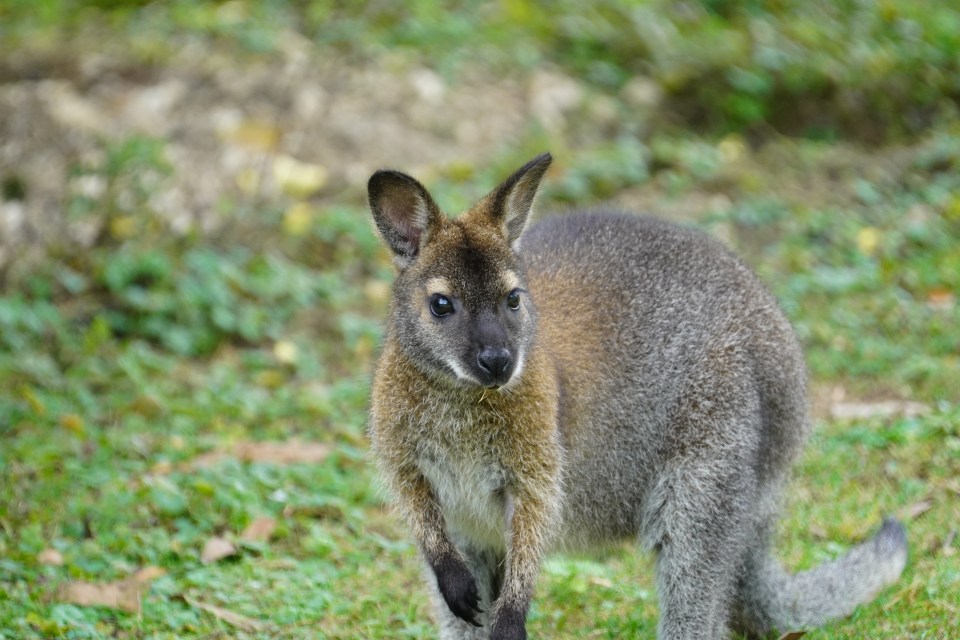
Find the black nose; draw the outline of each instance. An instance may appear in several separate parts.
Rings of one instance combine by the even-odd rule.
[[[512,363],[512,358],[510,352],[505,347],[487,346],[483,346],[480,351],[477,358],[478,364],[480,368],[491,375],[494,379],[499,380],[509,371]]]

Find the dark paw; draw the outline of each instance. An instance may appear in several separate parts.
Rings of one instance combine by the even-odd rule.
[[[475,579],[467,567],[457,557],[447,557],[438,562],[433,568],[437,579],[439,591],[452,612],[458,617],[477,627],[482,626],[476,617],[481,611],[479,606],[480,599]]]
[[[491,640],[526,640],[527,636],[525,628],[525,615],[517,609],[505,608],[496,617],[492,625],[491,632]]]

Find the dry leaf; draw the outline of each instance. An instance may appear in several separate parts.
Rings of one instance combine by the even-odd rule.
[[[283,465],[288,464],[304,463],[308,464],[321,462],[330,454],[331,448],[328,444],[305,442],[298,440],[284,441],[256,442],[246,441],[238,442],[227,451],[214,451],[203,454],[177,467],[181,471],[189,471],[213,466],[227,459],[236,459],[246,462],[263,462]]]
[[[330,446],[325,444],[304,442],[296,440],[279,442],[246,442],[238,443],[234,448],[234,455],[243,461],[258,462],[268,462],[280,464],[309,463],[317,463],[322,461],[330,454]]]
[[[877,402],[836,402],[831,405],[830,412],[832,418],[844,420],[865,420],[870,418],[895,416],[912,417],[928,413],[930,409],[928,405],[922,403],[907,401],[890,400]]]
[[[206,542],[201,553],[201,561],[206,565],[237,554],[237,549],[231,542],[223,538],[217,537],[213,537]]]
[[[265,626],[264,622],[242,615],[214,605],[203,603],[188,597],[184,596],[184,600],[191,606],[205,611],[213,615],[217,618],[244,631],[252,632],[262,630]]]
[[[60,426],[78,435],[84,435],[85,428],[83,419],[78,415],[74,413],[68,413],[60,416],[59,421]]]
[[[796,640],[803,636],[808,632],[805,631],[791,631],[781,636],[778,640]]]
[[[906,520],[915,520],[932,508],[932,502],[929,500],[923,500],[910,505],[906,510]]]
[[[233,143],[263,151],[273,151],[278,147],[282,137],[282,131],[271,123],[251,120],[240,123],[237,127],[224,133],[224,137]]]
[[[208,468],[232,457],[228,453],[221,451],[212,451],[200,455],[185,463],[178,466],[179,471],[191,471],[197,469]]]
[[[952,309],[956,303],[956,297],[953,292],[947,289],[938,288],[929,292],[927,296],[927,303],[932,309],[946,311]]]
[[[282,340],[275,343],[273,351],[275,359],[284,364],[293,364],[296,362],[298,355],[298,350],[296,345],[294,342],[286,340]]]
[[[146,585],[134,579],[129,579],[110,583],[69,582],[61,586],[57,592],[57,599],[62,602],[82,606],[101,606],[136,613],[140,610],[141,593],[147,589]]]
[[[309,203],[303,202],[297,202],[285,211],[282,222],[283,229],[288,234],[294,236],[302,236],[309,231],[313,223],[315,213],[313,208]]]
[[[373,302],[382,304],[388,300],[391,288],[388,283],[382,280],[368,280],[363,287],[363,291],[367,298]]]
[[[829,535],[825,529],[817,525],[809,525],[807,528],[808,532],[818,540],[825,540],[829,539]]]
[[[252,521],[241,534],[241,539],[250,542],[268,542],[277,526],[277,521],[269,517],[259,517]]]
[[[951,557],[956,554],[956,550],[953,545],[954,542],[958,534],[958,529],[952,529],[941,546],[940,552],[947,557]]]
[[[593,585],[599,586],[605,588],[613,588],[613,583],[610,579],[602,577],[596,576],[592,576],[588,578],[588,582]]]
[[[167,571],[159,567],[153,566],[147,566],[138,571],[133,577],[133,580],[141,584],[147,584],[159,577],[166,575]]]
[[[864,227],[858,232],[856,240],[858,248],[866,255],[873,255],[881,239],[881,234],[880,230],[874,227]]]
[[[328,172],[323,166],[301,161],[287,155],[279,155],[274,158],[273,167],[274,179],[283,192],[296,198],[307,198],[321,189],[327,182]]]
[[[37,561],[42,564],[52,566],[62,566],[64,562],[64,558],[60,552],[54,549],[48,548],[40,552],[37,557]]]

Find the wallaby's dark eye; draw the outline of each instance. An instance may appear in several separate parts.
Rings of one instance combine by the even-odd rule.
[[[452,314],[454,310],[453,303],[445,296],[436,293],[431,299],[430,304],[430,309],[433,315],[437,317],[443,317]]]
[[[508,295],[506,300],[509,308],[513,310],[517,310],[520,305],[520,294],[518,290],[512,290]]]

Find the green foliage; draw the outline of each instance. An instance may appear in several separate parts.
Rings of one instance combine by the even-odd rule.
[[[274,56],[292,30],[307,36],[326,54],[378,64],[404,56],[453,77],[471,64],[520,76],[548,65],[588,83],[587,94],[612,100],[617,124],[595,132],[589,118],[567,139],[534,128],[497,159],[466,157],[425,181],[446,209],[462,210],[522,161],[549,147],[558,156],[541,201],[544,207],[637,201],[718,232],[762,272],[798,328],[816,387],[843,385],[853,396],[910,398],[928,404],[927,413],[852,421],[823,419],[796,475],[780,537],[788,566],[804,568],[834,556],[865,535],[886,513],[923,514],[908,523],[913,552],[904,580],[854,616],[821,631],[822,638],[921,637],[957,625],[956,501],[960,436],[956,380],[960,378],[960,139],[952,115],[959,95],[960,11],[952,3],[758,1],[541,3],[524,0],[350,4],[330,1],[134,2],[43,0],[0,5],[0,40],[22,48],[74,46],[88,33],[107,33],[135,63],[159,64],[184,41],[198,38],[238,60]],[[0,638],[216,637],[427,638],[434,633],[415,549],[397,520],[382,508],[363,443],[369,373],[385,315],[390,269],[355,190],[311,200],[309,224],[294,234],[280,220],[284,203],[241,203],[215,238],[190,228],[173,230],[154,199],[176,176],[163,140],[137,136],[109,141],[72,171],[65,211],[99,231],[87,251],[57,246],[37,268],[3,274],[0,305]],[[532,637],[649,637],[656,632],[656,602],[652,558],[625,545],[596,558],[557,557],[546,563],[529,622]],[[140,614],[64,603],[57,590],[70,580],[122,580],[146,565],[166,570],[145,592]],[[240,442],[293,439],[327,444],[330,457],[310,465],[216,458]],[[617,92],[635,75],[649,78],[666,93],[652,114],[638,115]],[[189,602],[200,600],[264,622],[261,631],[244,631]],[[199,560],[205,542],[214,535],[235,541],[239,554],[211,565]],[[279,521],[269,543],[241,541],[239,532],[260,515]],[[904,143],[866,153],[843,143],[851,139]],[[4,177],[3,199],[23,199],[23,181]],[[45,549],[62,554],[62,566],[39,560]],[[800,134],[805,140],[782,138],[775,131]]]
[[[297,310],[314,305],[324,297],[328,279],[309,272],[276,255],[256,255],[241,249],[222,252],[205,249],[191,249],[174,264],[164,253],[127,250],[113,253],[96,280],[107,289],[109,302],[105,317],[112,331],[119,336],[136,336],[158,342],[173,352],[188,355],[209,354],[225,340],[237,340],[252,344],[268,339],[278,339],[285,324]]]
[[[668,97],[658,115],[661,123],[679,123],[706,131],[764,130],[760,125],[817,139],[847,137],[874,142],[911,135],[956,112],[960,89],[960,8],[951,2],[841,2],[797,0],[769,3],[741,0],[696,2],[603,0],[588,4],[567,0],[546,4],[532,0],[505,0],[479,3],[456,0],[361,4],[314,0],[292,4],[266,0],[241,0],[236,2],[88,3],[73,0],[45,0],[41,3],[13,1],[0,11],[0,32],[15,42],[30,42],[53,31],[71,31],[97,23],[118,25],[153,43],[137,50],[176,49],[171,37],[199,36],[234,45],[241,53],[268,54],[282,48],[286,32],[296,31],[332,52],[370,60],[386,51],[404,52],[451,75],[477,61],[504,70],[527,70],[549,64],[562,66],[572,75],[607,91],[618,89],[635,76],[649,77],[666,89]]]

